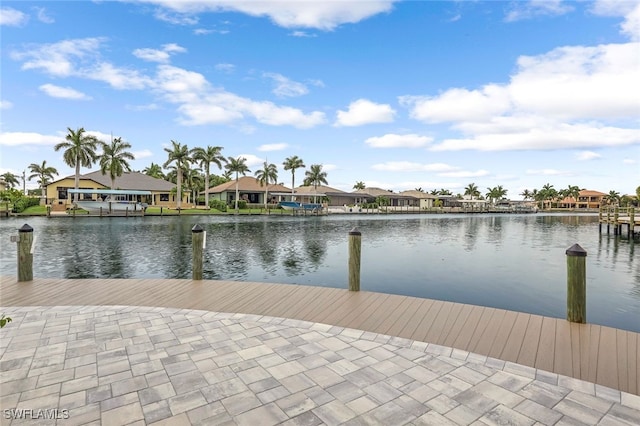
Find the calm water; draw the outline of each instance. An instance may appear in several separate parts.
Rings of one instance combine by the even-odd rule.
[[[347,288],[347,232],[356,225],[362,233],[362,260],[361,289],[468,303],[565,318],[566,308],[566,249],[577,242],[587,251],[587,314],[589,322],[640,332],[640,259],[631,242],[598,233],[597,217],[589,215],[457,215],[339,216],[298,218],[270,216],[228,217],[62,218],[36,218],[4,219],[0,221],[0,237],[2,244],[0,275],[16,275],[16,248],[8,239],[26,222],[34,228],[37,241],[34,262],[35,277],[191,278],[191,229],[197,222],[207,230],[204,270],[204,278],[302,284]]]

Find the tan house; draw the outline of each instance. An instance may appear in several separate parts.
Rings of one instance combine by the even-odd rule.
[[[389,202],[388,206],[410,206],[417,207],[421,204],[415,196],[402,193],[398,194],[388,190],[374,187],[366,187],[366,188],[354,191],[350,194],[357,194],[367,201],[364,202],[375,202],[375,199],[380,196],[387,198]]]
[[[4,191],[8,188],[7,187],[5,180],[0,178],[0,191]]]
[[[429,209],[434,207],[434,202],[438,197],[434,195],[427,193],[415,190],[407,190],[399,193],[399,195],[405,196],[409,196],[413,197],[418,201],[417,205],[418,205],[420,209]],[[416,205],[415,203],[411,205]]]
[[[351,194],[335,188],[324,185],[319,185],[316,187],[312,186],[300,186],[295,189],[296,200],[303,202],[313,202],[315,196],[317,202],[321,202],[329,206],[342,206],[357,203],[356,198]]]
[[[176,208],[175,184],[164,180],[155,178],[138,172],[128,172],[115,179],[115,188],[111,188],[111,179],[109,175],[103,175],[101,171],[79,175],[79,189],[86,189],[87,193],[79,194],[79,200],[97,199],[97,194],[91,194],[91,190],[104,189],[139,190],[150,191],[151,195],[138,196],[140,201],[153,206]],[[75,188],[75,174],[50,183],[46,187],[47,204],[51,204],[56,206],[63,205],[70,206],[74,198],[66,191]],[[189,203],[189,193],[183,192],[182,204]]]
[[[604,200],[607,194],[593,190],[580,190],[579,195],[577,200],[571,197],[567,197],[557,203],[558,208],[592,209],[597,209],[604,204]]]
[[[238,180],[239,199],[251,204],[264,204],[265,191],[267,190],[267,186],[261,186],[259,180],[254,177],[246,176],[241,176]],[[236,191],[236,180],[231,181],[218,185],[209,189],[209,200],[221,200],[229,205],[235,201]],[[270,184],[268,187],[268,203],[276,203],[280,200],[277,195],[271,193],[291,193],[291,189],[279,184]]]

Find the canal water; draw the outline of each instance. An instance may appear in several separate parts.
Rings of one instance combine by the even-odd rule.
[[[16,275],[16,246],[8,240],[25,222],[32,226],[37,239],[34,256],[35,277],[94,278],[191,278],[191,228],[197,223],[207,231],[203,278],[297,284],[347,288],[348,231],[356,226],[362,233],[362,258],[361,289],[487,306],[563,318],[566,314],[566,249],[577,242],[587,251],[587,322],[640,332],[640,259],[632,241],[598,233],[598,216],[543,214],[513,215],[339,215],[320,217],[263,216],[207,216],[108,218],[13,218],[0,220],[1,261],[0,275]]]

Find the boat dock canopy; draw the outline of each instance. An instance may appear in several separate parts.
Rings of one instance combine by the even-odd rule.
[[[142,190],[123,190],[101,189],[94,189],[88,188],[90,189],[68,189],[67,192],[70,193],[92,194],[109,195],[152,195],[152,191]]]

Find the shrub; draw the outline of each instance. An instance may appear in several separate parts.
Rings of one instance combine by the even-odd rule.
[[[244,200],[238,200],[238,208],[241,209],[246,209],[247,207],[247,202]],[[234,207],[235,209],[235,204]]]
[[[37,198],[25,197],[21,197],[15,201],[14,204],[14,212],[17,213],[22,213],[26,209],[29,207],[39,205],[41,199]]]
[[[209,203],[210,207],[218,210],[222,212],[226,212],[227,211],[227,207],[226,203],[220,200],[214,199],[215,200],[210,200]]]

